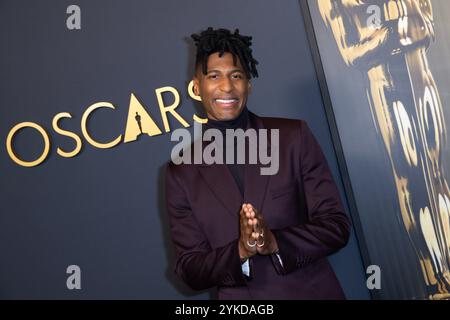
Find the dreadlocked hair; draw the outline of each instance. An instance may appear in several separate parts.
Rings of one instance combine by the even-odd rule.
[[[207,74],[207,63],[209,55],[218,52],[221,58],[225,52],[231,53],[233,57],[233,62],[235,66],[237,57],[240,61],[248,78],[254,77],[258,77],[256,66],[259,62],[253,58],[252,54],[251,43],[252,37],[239,34],[239,29],[236,29],[233,34],[229,30],[220,28],[216,30],[209,26],[207,29],[198,34],[192,34],[191,36],[197,48],[196,60],[195,64],[196,68],[201,64],[203,74]]]

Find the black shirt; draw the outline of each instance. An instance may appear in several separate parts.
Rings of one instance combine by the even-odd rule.
[[[226,128],[227,129],[242,129],[245,131],[247,128],[249,119],[247,107],[245,106],[240,114],[237,118],[231,120],[221,121],[214,120],[208,119],[208,121],[205,125],[206,129],[212,128],[220,130],[225,138]],[[240,191],[242,196],[244,197],[244,187],[245,183],[244,174],[244,164],[236,164],[237,154],[237,144],[233,142],[234,154],[234,160],[232,164],[226,164],[235,181]],[[226,147],[224,147],[223,154],[225,161],[226,157]],[[224,140],[223,140],[225,145],[225,139]]]

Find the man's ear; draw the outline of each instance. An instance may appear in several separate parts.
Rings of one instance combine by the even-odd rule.
[[[197,77],[195,76],[193,79],[193,91],[196,96],[200,96],[199,87],[199,81]]]
[[[252,85],[250,80],[248,83],[248,93],[251,94],[252,92]]]

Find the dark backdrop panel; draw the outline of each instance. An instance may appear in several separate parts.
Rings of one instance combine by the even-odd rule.
[[[193,48],[187,36],[208,26],[233,28],[238,27],[242,33],[254,35],[254,55],[260,62],[260,78],[254,81],[254,91],[249,101],[249,109],[261,115],[306,119],[323,148],[344,200],[344,194],[298,2],[294,1],[188,1],[4,1],[0,2],[0,135],[3,146],[0,150],[0,298],[148,298],[152,299],[209,298],[210,292],[193,292],[178,280],[173,273],[174,258],[163,199],[163,166],[170,156],[170,132],[151,137],[142,134],[136,142],[122,143],[111,149],[94,148],[83,139],[82,152],[69,160],[56,154],[56,147],[71,151],[74,146],[73,140],[54,133],[51,120],[58,112],[69,112],[73,118],[61,120],[60,126],[81,136],[81,115],[90,104],[105,101],[112,103],[116,109],[100,109],[91,116],[88,127],[93,137],[104,143],[124,134],[131,92],[136,95],[163,132],[164,128],[154,89],[170,85],[180,92],[181,101],[177,111],[192,125],[192,114],[199,108],[188,95],[186,89],[192,75]],[[19,166],[8,157],[5,145],[7,134],[14,125],[25,120],[39,123],[49,133],[51,142],[50,155],[44,163],[31,169]],[[349,298],[370,298],[365,283],[365,275],[356,241],[353,234],[349,245],[330,259]],[[13,147],[23,159],[33,159],[42,151],[43,141],[33,129],[25,129],[16,136]],[[66,7],[75,3],[81,7],[81,30],[68,30],[66,26]],[[81,267],[81,290],[66,289],[66,267],[73,264]],[[179,122],[169,116],[171,130],[182,127]],[[165,99],[168,105],[174,99],[166,94]]]

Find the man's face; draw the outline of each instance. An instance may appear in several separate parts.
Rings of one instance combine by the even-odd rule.
[[[250,91],[250,83],[238,58],[236,60],[236,65],[233,65],[233,57],[231,53],[226,52],[221,58],[218,53],[211,54],[208,59],[206,76],[202,73],[201,66],[197,68],[195,76],[193,80],[194,84],[193,90],[195,94],[200,96],[204,107],[208,117],[213,120],[232,120],[239,116],[246,104],[248,95]]]

